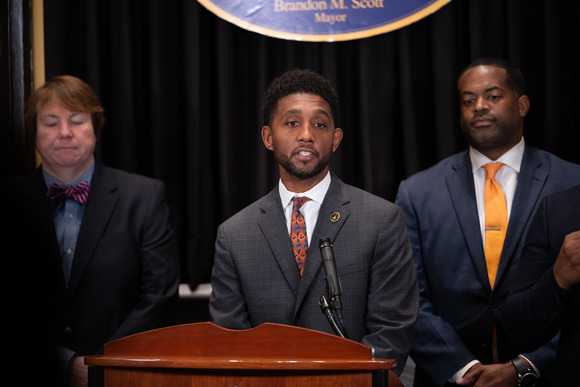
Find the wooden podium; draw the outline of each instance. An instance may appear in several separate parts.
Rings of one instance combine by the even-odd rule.
[[[402,386],[401,382],[391,369],[397,365],[395,360],[373,358],[371,348],[357,342],[329,334],[298,327],[267,323],[249,330],[231,330],[222,328],[210,322],[202,322],[175,326],[154,330],[126,337],[104,345],[104,355],[86,356],[85,362],[90,368],[90,386],[104,385],[108,387],[121,386],[157,387],[162,386],[178,387],[183,386],[288,386],[376,386]]]

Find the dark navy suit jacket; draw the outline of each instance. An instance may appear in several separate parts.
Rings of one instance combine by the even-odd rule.
[[[10,348],[23,353],[22,361],[29,354],[39,354],[38,364],[47,364],[54,354],[54,348],[65,347],[81,355],[100,353],[106,342],[125,336],[173,323],[176,314],[179,280],[179,265],[174,236],[169,221],[169,209],[165,200],[165,186],[160,181],[106,167],[96,162],[89,196],[78,237],[69,284],[65,282],[58,243],[50,207],[44,196],[47,188],[40,168],[30,174],[12,180],[2,188],[2,202],[6,203],[6,228],[3,234],[4,268],[0,280],[3,308],[9,311],[2,320],[6,327],[2,332],[10,342]]]
[[[578,385],[578,367],[580,363],[580,300],[578,284],[570,291],[564,291],[558,287],[552,270],[565,236],[572,232],[580,230],[580,185],[566,191],[549,196],[542,202],[530,227],[522,255],[517,277],[512,284],[508,298],[502,309],[504,322],[511,341],[515,348],[522,351],[533,350],[551,339],[561,329],[557,357],[556,386],[571,386]]]
[[[510,345],[502,328],[499,306],[505,299],[509,283],[515,279],[525,236],[532,218],[542,198],[549,194],[560,191],[580,182],[580,166],[561,160],[546,152],[526,146],[519,175],[505,242],[502,252],[495,286],[492,292],[488,279],[477,209],[471,162],[468,150],[449,157],[427,170],[417,173],[401,183],[396,202],[404,211],[417,269],[420,294],[420,309],[416,327],[415,340],[411,355],[416,363],[415,386],[443,385],[456,372],[472,360],[477,359],[484,363],[492,363],[491,339],[493,325],[497,326],[499,362],[507,362],[519,353]],[[555,354],[546,347],[527,356],[543,372],[548,373]]]

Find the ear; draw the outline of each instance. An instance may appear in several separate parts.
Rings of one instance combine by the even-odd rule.
[[[271,151],[273,150],[272,129],[268,126],[263,126],[261,133],[263,142],[266,148]]]
[[[333,152],[336,151],[343,137],[343,132],[341,128],[335,128],[334,134],[333,145]]]
[[[518,107],[520,115],[522,118],[526,116],[529,110],[530,105],[530,101],[527,95],[523,95],[519,97],[518,102]]]

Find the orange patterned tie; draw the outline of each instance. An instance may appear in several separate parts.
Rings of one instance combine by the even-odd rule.
[[[485,165],[486,173],[486,177],[484,189],[485,217],[485,253],[488,275],[491,286],[493,288],[495,281],[508,223],[506,200],[502,188],[495,179],[496,172],[504,165],[498,162]]]
[[[303,271],[306,256],[308,248],[308,243],[305,220],[300,210],[301,206],[307,201],[312,200],[307,197],[294,197],[292,200],[293,204],[291,222],[291,232],[290,237],[293,247],[294,254],[301,276]]]

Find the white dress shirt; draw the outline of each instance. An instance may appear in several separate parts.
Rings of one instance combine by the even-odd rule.
[[[475,192],[483,246],[485,246],[485,219],[484,196],[484,190],[486,175],[484,165],[489,163],[500,162],[505,165],[496,173],[495,179],[501,187],[505,195],[508,218],[508,227],[514,198],[517,187],[518,178],[525,148],[525,144],[523,136],[519,143],[505,153],[496,160],[492,160],[472,147],[469,150],[473,172]],[[463,376],[471,367],[480,362],[474,359],[462,368],[449,379],[452,384]],[[526,358],[535,370],[536,374],[540,375],[538,369]]]
[[[291,231],[292,202],[292,198],[296,196],[305,196],[311,199],[303,204],[300,210],[305,220],[307,237],[310,247],[310,237],[314,231],[316,224],[320,208],[331,182],[331,176],[329,171],[324,179],[313,188],[303,193],[295,193],[287,190],[281,180],[279,182],[279,192],[283,209],[286,219],[286,223],[289,236]]]
[[[486,172],[483,166],[490,163],[499,162],[505,164],[496,174],[495,179],[501,187],[504,193],[506,200],[508,219],[508,225],[515,193],[517,187],[518,177],[520,171],[525,145],[524,141],[522,136],[521,141],[496,160],[492,160],[470,146],[470,155],[473,171],[477,207],[483,244],[485,247],[485,219],[484,196],[484,189],[486,176]]]

